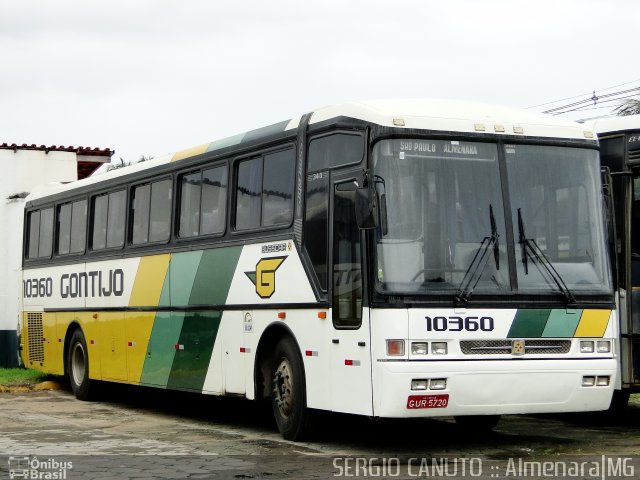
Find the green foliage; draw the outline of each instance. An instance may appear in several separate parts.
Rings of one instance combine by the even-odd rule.
[[[631,98],[626,100],[613,110],[619,116],[626,116],[640,114],[640,99]]]
[[[0,385],[8,386],[17,385],[31,385],[55,378],[50,375],[39,371],[20,368],[12,368],[10,369],[0,368]]]

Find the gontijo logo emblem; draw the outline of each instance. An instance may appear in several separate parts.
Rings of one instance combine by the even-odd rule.
[[[286,260],[287,256],[263,258],[256,265],[256,270],[251,272],[244,272],[247,276],[256,287],[256,292],[260,298],[267,299],[271,297],[275,292],[276,285],[275,282],[275,273],[282,263]]]

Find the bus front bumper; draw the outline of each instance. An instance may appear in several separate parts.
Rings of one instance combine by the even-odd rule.
[[[597,359],[524,360],[470,361],[439,361],[421,362],[417,361],[377,362],[373,365],[374,387],[373,391],[374,415],[381,417],[425,417],[459,415],[483,415],[570,412],[606,410],[610,404],[615,383],[616,361],[611,358]]]

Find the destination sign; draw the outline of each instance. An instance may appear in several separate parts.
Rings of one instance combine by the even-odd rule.
[[[415,157],[436,157],[492,159],[496,159],[496,144],[474,142],[431,140],[413,140],[408,139],[396,141],[400,159]]]

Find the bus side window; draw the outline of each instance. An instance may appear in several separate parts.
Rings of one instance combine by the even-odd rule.
[[[52,253],[53,235],[53,229],[54,213],[53,208],[47,208],[42,210],[41,209],[38,249],[38,258],[46,258],[50,257]]]
[[[58,207],[58,215],[57,219],[58,223],[57,240],[57,254],[62,255],[69,254],[70,251],[72,206],[71,202]]]
[[[85,251],[87,218],[87,200],[80,200],[82,201],[77,201],[72,204],[70,243],[70,253],[84,253]]]
[[[262,207],[262,226],[268,226],[290,223],[293,215],[294,166],[295,160],[293,149],[272,153],[264,156]]]
[[[236,177],[237,181],[236,195],[235,230],[242,230],[291,224],[293,210],[294,170],[295,160],[295,151],[290,148],[285,150],[263,154],[257,157],[241,161],[237,164]]]
[[[93,250],[116,247],[122,247],[124,243],[126,204],[126,190],[121,190],[114,192],[98,196],[93,198],[93,203],[92,245]]]
[[[329,193],[329,171],[308,174],[306,184],[304,236],[305,248],[312,263],[322,291],[327,291],[328,268],[327,264],[328,238],[328,215]]]
[[[307,172],[315,172],[358,163],[364,158],[364,139],[362,135],[358,133],[333,133],[328,135],[317,137],[311,140],[309,144]]]
[[[328,248],[329,230],[328,217],[330,169],[358,163],[364,158],[364,137],[358,133],[335,132],[312,138],[309,143],[307,159],[307,173],[305,193],[305,218],[303,230],[304,245],[311,261],[321,289],[326,292],[328,285]]]
[[[38,257],[38,249],[40,222],[40,211],[29,212],[28,219],[29,230],[28,234],[29,242],[27,252],[27,258],[33,259]]]

